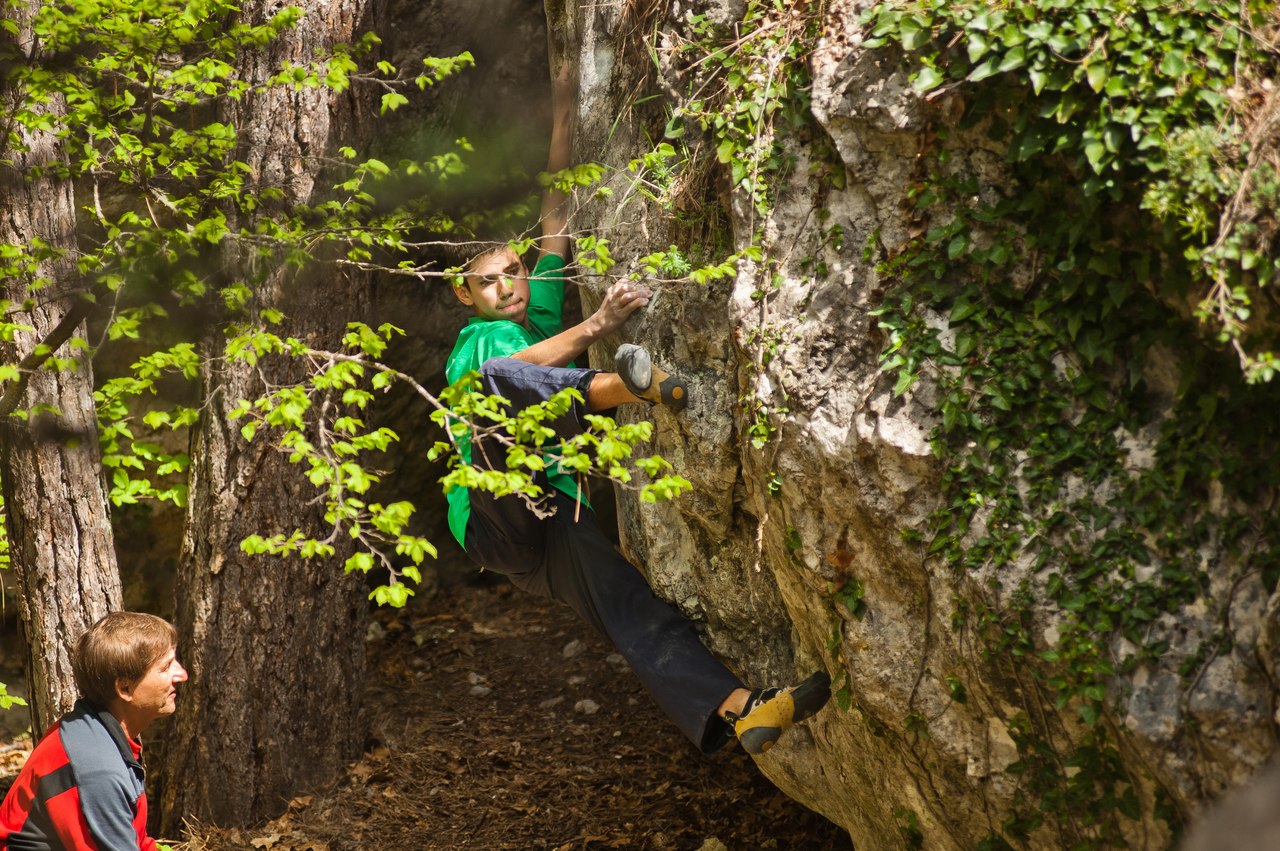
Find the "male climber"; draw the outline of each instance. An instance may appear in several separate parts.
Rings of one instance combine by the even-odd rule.
[[[506,575],[518,588],[564,602],[612,641],[668,716],[705,753],[721,748],[734,735],[754,755],[769,749],[789,726],[815,714],[829,698],[829,677],[820,671],[795,687],[749,690],[705,648],[691,621],[653,594],[642,574],[618,553],[582,505],[573,473],[558,471],[550,457],[547,472],[538,475],[554,513],[534,512],[520,495],[499,496],[456,487],[447,491],[450,529],[471,558],[484,568]],[[581,324],[562,330],[565,260],[568,256],[567,196],[552,186],[542,196],[539,259],[531,276],[519,256],[506,245],[486,251],[468,262],[454,294],[475,313],[461,331],[445,369],[450,384],[472,371],[479,371],[483,392],[509,399],[514,410],[545,401],[564,388],[576,388],[585,400],[551,425],[563,437],[582,432],[585,414],[643,401],[682,409],[687,401],[684,383],[652,365],[646,350],[627,344],[618,349],[616,374],[569,365],[595,341],[620,328],[633,312],[648,304],[652,291],[636,282],[618,282],[608,289],[599,308]],[[569,165],[574,96],[572,67],[566,67],[553,79],[553,128],[547,171],[555,174]],[[484,468],[505,469],[505,452],[499,443],[481,439],[460,441],[463,460]]]

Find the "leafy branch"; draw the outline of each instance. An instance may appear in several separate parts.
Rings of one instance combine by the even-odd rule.
[[[380,603],[402,605],[412,592],[406,581],[420,582],[423,559],[437,555],[433,544],[408,530],[415,507],[410,501],[371,502],[368,495],[383,477],[370,458],[382,455],[399,439],[394,430],[368,425],[361,415],[376,397],[397,383],[405,385],[432,410],[431,419],[444,428],[448,439],[431,450],[432,459],[449,455],[452,468],[443,480],[445,486],[483,490],[499,496],[517,494],[539,511],[542,492],[535,477],[553,465],[579,476],[600,475],[634,488],[633,466],[652,479],[639,487],[642,500],[651,502],[673,497],[690,488],[688,481],[669,472],[671,466],[658,457],[632,458],[635,446],[652,438],[652,425],[646,422],[619,426],[611,418],[589,415],[591,430],[562,441],[548,425],[582,398],[573,390],[564,391],[543,404],[509,413],[506,400],[477,392],[477,376],[469,375],[436,396],[409,375],[377,360],[400,329],[386,324],[375,330],[361,323],[350,323],[342,352],[322,351],[266,331],[247,332],[230,340],[226,357],[256,365],[268,357],[288,357],[306,366],[307,378],[285,386],[275,386],[254,400],[240,400],[227,415],[241,424],[241,436],[250,441],[268,432],[275,448],[303,466],[324,507],[328,532],[321,536],[297,530],[249,537],[241,545],[246,552],[326,558],[336,553],[335,543],[342,535],[355,541],[358,550],[346,560],[346,569],[367,573],[378,564],[389,578],[369,595]],[[506,458],[462,464],[455,448],[464,441],[500,447]]]

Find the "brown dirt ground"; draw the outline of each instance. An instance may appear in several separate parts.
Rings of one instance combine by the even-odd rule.
[[[371,634],[365,712],[370,748],[334,785],[294,799],[282,817],[252,830],[198,829],[174,850],[268,849],[272,851],[344,851],[348,849],[706,849],[853,849],[848,836],[836,826],[783,795],[756,770],[750,758],[737,746],[709,757],[698,753],[660,712],[610,646],[563,607],[514,590],[503,584],[458,584],[400,611],[377,611]]]

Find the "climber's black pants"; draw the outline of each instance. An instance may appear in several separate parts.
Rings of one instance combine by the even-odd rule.
[[[669,604],[655,596],[640,571],[622,557],[598,527],[592,511],[561,492],[549,487],[551,515],[539,518],[520,495],[498,497],[476,490],[470,492],[471,511],[466,532],[466,549],[471,558],[484,567],[507,576],[518,588],[566,603],[615,645],[662,709],[691,741],[708,753],[726,744],[730,730],[715,712],[724,699],[743,684],[706,649],[692,623]],[[595,370],[545,367],[503,358],[488,361],[480,367],[484,392],[505,396],[516,410],[545,400],[566,387],[576,387],[585,396]],[[472,446],[473,464],[505,469],[505,455],[501,445]],[[582,410],[576,408],[553,425],[559,435],[570,436],[583,430]]]

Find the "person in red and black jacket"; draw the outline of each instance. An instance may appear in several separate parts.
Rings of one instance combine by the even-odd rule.
[[[187,673],[176,657],[177,633],[173,626],[161,618],[141,613],[115,612],[98,621],[78,640],[72,666],[81,700],[43,735],[0,807],[0,849],[51,851],[55,849],[102,851],[154,851],[158,844],[146,834],[147,809],[139,734],[155,720],[176,710],[176,686],[187,679]]]

